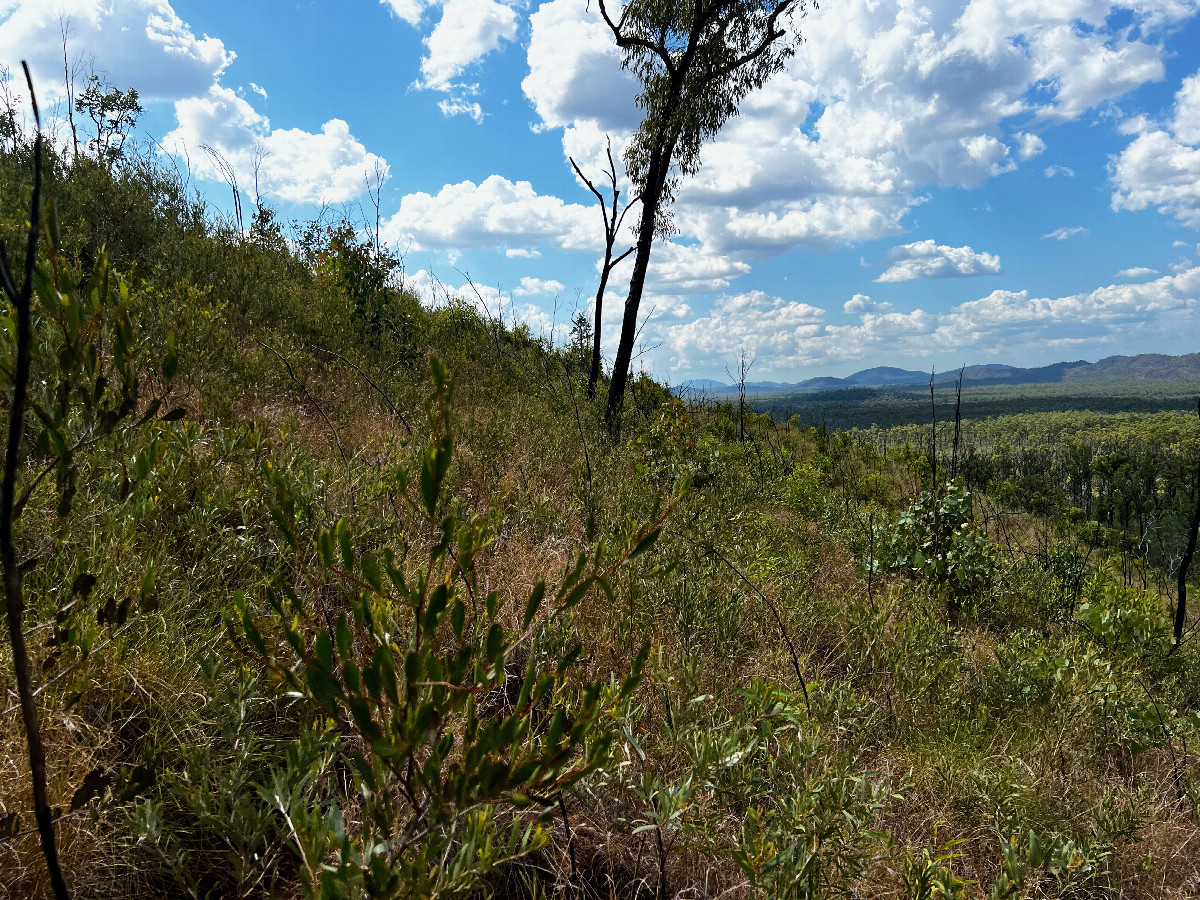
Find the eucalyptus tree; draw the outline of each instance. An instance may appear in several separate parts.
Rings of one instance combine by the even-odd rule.
[[[670,210],[680,179],[698,172],[702,143],[716,135],[727,120],[737,114],[739,102],[781,68],[800,42],[798,33],[789,38],[785,25],[797,14],[804,15],[810,0],[625,0],[616,18],[609,8],[614,3],[598,0],[599,10],[623,54],[622,66],[635,74],[642,85],[636,101],[645,116],[624,154],[625,165],[641,201],[634,266],[625,305],[621,333],[606,410],[609,428],[617,430],[637,329],[637,318],[654,238],[673,232]]]
[[[124,144],[136,125],[143,111],[137,90],[133,88],[124,91],[109,86],[95,73],[89,77],[87,89],[74,100],[74,112],[87,113],[96,135],[88,141],[88,146],[95,154],[97,159],[111,171],[115,163],[124,159]],[[74,121],[72,117],[71,124],[74,130]]]

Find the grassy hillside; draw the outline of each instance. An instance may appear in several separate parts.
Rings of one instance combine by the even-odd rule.
[[[986,508],[927,453],[734,414],[732,407],[688,407],[646,378],[632,386],[619,440],[602,428],[602,407],[586,402],[581,354],[499,326],[463,303],[427,308],[403,290],[403,271],[341,224],[284,229],[263,209],[246,235],[217,220],[155,163],[128,161],[112,173],[84,160],[56,164],[49,180],[59,237],[43,239],[32,396],[48,415],[27,417],[26,503],[15,530],[24,565],[25,617],[65,875],[74,897],[549,897],[1186,897],[1197,890],[1200,697],[1196,641],[1171,644],[1168,596],[1156,577],[1098,549],[1086,524],[1018,507]],[[0,645],[0,897],[46,897],[49,885],[32,819],[27,757],[6,642]],[[0,154],[0,228],[17,268],[30,190],[28,146]],[[4,330],[4,407],[12,409],[12,316]]]

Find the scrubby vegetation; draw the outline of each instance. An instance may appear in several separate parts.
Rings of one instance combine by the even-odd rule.
[[[618,441],[603,424],[603,396],[587,401],[587,354],[503,327],[464,302],[425,307],[403,287],[403,267],[341,222],[287,228],[263,208],[245,232],[212,215],[175,172],[129,151],[109,168],[85,156],[46,164],[52,211],[40,239],[33,391],[16,535],[24,569],[25,618],[63,869],[74,897],[827,897],[1187,897],[1200,890],[1200,769],[1193,758],[1200,722],[1200,663],[1196,640],[1171,641],[1169,565],[1138,562],[1088,529],[1112,498],[1096,480],[1078,497],[1032,490],[1000,464],[987,483],[915,441],[872,441],[681,402],[647,377],[633,383]],[[27,757],[6,643],[0,646],[0,897],[44,897],[50,887],[32,820]],[[0,232],[19,271],[31,186],[31,143],[17,135],[0,156]],[[4,318],[4,403],[11,410],[15,325]],[[1153,447],[1152,420],[1123,419]],[[1134,528],[1118,511],[1105,528]]]
[[[999,385],[964,386],[961,395],[962,417],[973,420],[994,419],[1036,413],[1051,413],[1152,414],[1167,411],[1194,411],[1200,380],[1135,380],[1116,378],[1092,381]],[[804,392],[773,392],[754,395],[755,407],[771,413],[780,423],[795,415],[806,424],[838,429],[888,428],[906,425],[925,426],[930,422],[930,397],[927,389],[854,387]],[[939,408],[953,411],[957,400],[954,388],[938,387],[935,394]]]

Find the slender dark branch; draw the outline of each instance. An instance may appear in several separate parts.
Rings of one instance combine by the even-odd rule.
[[[732,562],[711,543],[700,543],[677,531],[671,531],[676,535],[705,551],[710,555],[722,562],[736,574],[763,602],[771,612],[789,651],[797,680],[801,687],[807,709],[810,709],[810,701],[805,680],[802,673],[797,652],[791,640],[781,616],[775,604]]]
[[[655,827],[656,842],[659,860],[659,882],[656,900],[668,900],[666,866],[666,851],[663,840],[661,827],[656,822]]]
[[[332,434],[346,469],[346,481],[352,508],[355,504],[355,495],[350,463],[342,444],[337,430],[321,406],[311,394],[304,383],[298,379],[286,358],[273,348],[256,338],[255,342],[275,355],[283,364],[292,380],[302,391],[307,398],[317,410]]]
[[[568,157],[570,163],[575,172],[578,176],[598,199],[605,214],[605,220],[606,228],[608,223],[606,205],[606,200],[590,179],[585,175],[572,157]]]
[[[579,876],[572,830],[570,824],[569,818],[562,791],[560,789],[557,793],[557,802],[567,835],[567,845],[571,866],[571,872],[572,882],[577,885],[579,884]]]
[[[288,360],[276,350],[260,340],[255,339],[256,343],[276,356],[283,364],[292,380],[302,391],[306,397],[316,409],[329,428],[334,438],[343,462],[348,466],[349,462],[337,431],[319,403],[313,397],[305,385],[295,374]]]
[[[609,168],[608,172],[610,179],[613,196],[613,214],[616,215],[617,204],[619,193],[614,159],[612,154],[611,143],[611,137],[606,140],[606,152],[609,163]]]
[[[620,20],[614,22],[608,13],[604,0],[597,0],[603,19],[613,33],[618,48],[625,49],[636,47],[648,51],[658,57],[663,63],[673,80],[676,76],[676,67],[663,37],[658,43],[635,35],[628,35],[623,31],[626,20],[627,10],[623,11]]]
[[[951,464],[951,480],[956,479],[958,471],[958,462],[961,433],[961,409],[962,385],[965,366],[962,366],[958,373],[956,384],[955,422],[953,436]]]
[[[0,836],[0,844],[11,842],[35,833],[39,830],[36,827],[32,829],[28,829],[8,835]],[[67,819],[89,814],[93,811],[89,808],[85,807],[60,815],[53,819],[54,823]]]
[[[768,16],[765,28],[765,33],[761,41],[755,47],[726,64],[712,71],[709,77],[714,78],[720,78],[725,76],[758,58],[778,39],[785,36],[786,32],[776,26],[780,17],[790,12],[795,3],[791,0],[784,0]]]
[[[614,267],[636,250],[636,246],[632,246],[628,248],[621,254],[612,261],[610,268]]]
[[[131,617],[125,625],[114,630],[111,635],[101,642],[92,647],[89,653],[72,663],[66,668],[60,671],[32,692],[35,698],[54,685],[75,672],[85,664],[95,654],[109,646],[115,639],[125,633],[133,625],[134,621]],[[20,707],[19,703],[0,710],[0,719],[8,715]]]
[[[20,565],[13,536],[14,508],[17,474],[22,462],[22,447],[32,351],[32,324],[31,305],[34,269],[41,224],[42,160],[42,140],[40,117],[28,64],[22,61],[31,99],[37,130],[34,148],[34,182],[22,286],[16,290],[5,259],[3,263],[5,291],[17,315],[17,358],[13,387],[3,479],[0,483],[0,557],[2,561],[6,611],[12,648],[12,660],[26,734],[36,820],[53,892],[57,900],[68,900],[69,896],[58,855],[47,786],[45,752],[42,742],[23,629],[24,606]]]
[[[379,394],[404,427],[407,433],[412,434],[412,430],[402,414],[384,391],[357,365],[345,357],[335,352],[310,343],[311,348],[336,358],[348,365],[361,375],[366,382]]]
[[[6,251],[2,243],[0,246],[0,287],[2,287],[7,297],[11,298],[17,296],[19,292],[11,280],[10,269]],[[11,377],[15,378],[15,374]]]
[[[1174,639],[1177,646],[1182,640],[1186,616],[1187,577],[1196,548],[1198,533],[1200,529],[1200,460],[1198,460],[1196,483],[1196,506],[1189,525],[1187,544],[1180,564],[1177,579],[1177,602],[1174,623]],[[1197,404],[1198,417],[1200,415],[1200,398]]]
[[[21,515],[36,489],[48,474],[56,468],[57,464],[56,459],[46,464],[36,477],[28,484],[14,503],[13,512],[14,521]],[[74,454],[87,444],[98,440],[98,436],[83,435],[70,448],[70,454]]]
[[[583,429],[578,404],[576,400],[569,376],[567,379],[567,387],[568,395],[571,401],[575,417],[584,455],[588,482],[589,498],[590,503],[590,494],[593,481],[593,473],[587,441]]]
[[[598,199],[604,223],[605,246],[601,272],[595,299],[591,357],[587,385],[587,394],[590,400],[595,398],[600,373],[601,351],[601,337],[603,318],[603,302],[608,282],[613,269],[636,248],[630,246],[614,260],[613,249],[624,217],[632,203],[628,204],[618,217],[620,194],[614,159],[611,150],[611,139],[606,146],[609,168],[606,173],[611,186],[611,213],[603,194],[583,172],[574,160],[570,158],[571,165],[578,176]]]
[[[1163,735],[1166,739],[1167,746],[1172,760],[1173,779],[1177,794],[1177,800],[1181,803],[1189,797],[1183,785],[1178,762],[1174,749],[1173,734],[1166,724],[1156,699],[1140,675],[1135,670],[1132,675],[1141,687],[1146,697],[1150,701],[1155,712]],[[1192,807],[1195,811],[1195,803]]]
[[[642,195],[638,194],[631,199],[626,205],[622,211],[614,229],[615,232],[619,232],[623,224],[626,215],[633,206],[642,200]],[[630,247],[620,258],[622,259],[637,247]]]
[[[929,390],[931,402],[931,452],[930,456],[931,468],[931,493],[935,493],[937,489],[937,430],[935,384],[935,372],[931,370],[931,375],[929,381]],[[936,515],[936,504],[935,506],[935,517]]]

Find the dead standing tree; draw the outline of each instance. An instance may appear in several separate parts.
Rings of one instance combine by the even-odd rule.
[[[642,200],[635,257],[605,416],[609,429],[616,433],[638,328],[637,319],[654,238],[673,231],[669,210],[679,179],[699,171],[702,142],[715,136],[728,119],[737,114],[739,102],[781,68],[800,38],[785,40],[784,22],[798,11],[803,16],[809,0],[625,0],[618,17],[614,19],[605,0],[598,0],[599,10],[623,54],[622,66],[634,72],[643,87],[636,102],[646,113],[624,155],[626,168]]]
[[[601,335],[603,300],[609,278],[613,269],[634,251],[635,247],[630,247],[614,258],[614,246],[628,210],[641,198],[635,196],[618,214],[620,193],[610,140],[607,146],[608,168],[605,173],[611,183],[611,204],[591,180],[585,176],[573,158],[569,158],[572,166],[577,175],[598,199],[604,222],[605,238],[605,251],[599,284],[596,295],[593,328],[593,343],[587,391],[589,400],[595,399],[600,369]]]

